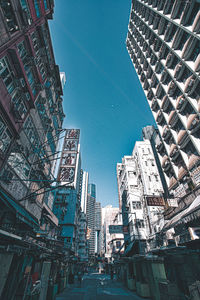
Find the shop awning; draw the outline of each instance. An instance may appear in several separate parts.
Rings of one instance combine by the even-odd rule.
[[[32,216],[27,210],[13,199],[8,195],[5,192],[1,191],[0,192],[0,201],[2,201],[6,206],[15,211],[16,214],[19,219],[27,224],[32,227],[39,227],[39,225],[37,219]]]
[[[198,217],[200,216],[200,196],[197,196],[194,201],[190,204],[190,206],[181,212],[179,213],[166,223],[163,229],[166,230],[170,229],[171,228],[178,224],[183,223],[183,222],[186,223],[192,220],[193,218]]]

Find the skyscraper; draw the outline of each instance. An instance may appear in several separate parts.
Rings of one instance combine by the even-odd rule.
[[[86,214],[87,201],[88,191],[88,186],[89,176],[88,172],[83,171],[82,180],[81,195],[81,207],[82,211]]]
[[[199,1],[173,1],[169,0],[155,1],[145,1],[133,0],[132,5],[126,43],[129,54],[132,62],[138,75],[159,130],[161,138],[158,140],[157,149],[166,180],[171,196],[177,198],[178,204],[177,208],[169,208],[166,214],[166,218],[170,218],[184,207],[183,198],[187,198],[187,206],[194,201],[195,197],[193,193],[194,189],[197,196],[200,192],[199,186],[200,182],[200,138],[200,99],[200,81],[199,77],[200,65],[200,42],[199,38],[200,26]]]
[[[88,242],[89,254],[90,256],[94,256],[95,254],[95,214],[96,196],[96,188],[95,184],[90,184],[89,183],[88,188],[87,205],[86,210],[87,224],[89,232],[90,232]]]

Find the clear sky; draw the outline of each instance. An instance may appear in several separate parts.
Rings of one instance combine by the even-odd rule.
[[[144,126],[154,124],[153,117],[146,99],[127,51],[125,42],[128,28],[129,15],[131,6],[131,0],[55,0],[55,8],[54,19],[50,22],[50,26],[56,62],[62,71],[66,73],[67,82],[64,91],[64,109],[66,116],[64,124],[65,128],[81,128],[81,146],[82,168],[89,172],[90,183],[95,183],[97,190],[97,201],[101,202],[103,206],[110,204],[118,207],[118,195],[117,190],[116,167],[117,162],[121,162],[122,156],[131,154],[135,141],[141,140],[141,131]]]

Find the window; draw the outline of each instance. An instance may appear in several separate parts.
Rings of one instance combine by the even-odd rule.
[[[31,69],[25,67],[26,72],[28,81],[30,85],[33,95],[36,96],[35,80],[33,73]]]
[[[190,60],[195,61],[200,52],[200,41],[196,39],[195,41],[195,43],[196,41],[195,46],[190,57]]]
[[[17,24],[16,18],[14,12],[14,11],[10,2],[10,0],[2,1],[0,1],[0,5],[3,11],[3,12],[8,29],[11,34],[17,31],[19,28]]]
[[[32,21],[29,8],[26,0],[20,0],[21,5],[23,12],[23,17],[25,24],[27,24],[27,20],[29,25],[30,25]]]
[[[44,0],[44,5],[46,11],[48,8],[47,0]]]
[[[27,110],[23,102],[22,98],[19,94],[19,92],[16,92],[12,98],[12,102],[14,111],[19,115],[20,119],[24,119],[25,115],[27,111]]]
[[[144,228],[144,220],[140,219],[138,219],[136,220],[138,228]]]
[[[24,64],[24,61],[23,61],[27,54],[26,46],[25,45],[24,41],[20,43],[17,45],[17,47],[19,55],[23,62]]]
[[[0,59],[0,76],[3,80],[6,87],[9,93],[11,94],[15,88],[14,79],[14,75],[13,71],[11,71],[10,65],[8,60],[7,57],[3,57],[5,58]]]
[[[151,183],[151,176],[149,176],[149,180]]]
[[[0,151],[5,152],[8,148],[11,142],[12,138],[12,136],[8,128],[1,117],[0,118]]]
[[[151,165],[154,166],[155,166],[154,161],[151,161]]]
[[[132,207],[134,210],[141,209],[142,209],[141,204],[141,202],[139,201],[132,201]]]
[[[155,179],[158,183],[159,179],[158,181],[158,175],[155,175]]]
[[[37,18],[41,17],[40,16],[40,9],[38,0],[34,0],[34,4]]]
[[[148,165],[146,160],[145,163],[146,167]]]
[[[35,85],[36,84],[34,75],[32,70],[29,64],[28,63],[30,62],[30,58],[28,58],[28,53],[25,44],[24,40],[23,42],[19,43],[17,47],[18,48],[18,52],[22,60],[29,84],[31,88],[33,94],[35,97],[37,93]]]

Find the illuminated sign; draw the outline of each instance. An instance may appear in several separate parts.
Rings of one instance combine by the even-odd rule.
[[[165,206],[164,198],[163,197],[149,196],[145,198],[147,199],[147,205],[150,206]]]

